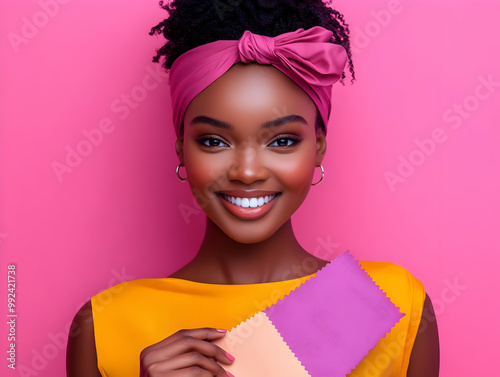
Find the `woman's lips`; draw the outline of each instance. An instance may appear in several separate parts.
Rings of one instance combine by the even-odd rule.
[[[280,192],[260,191],[223,191],[216,193],[219,198],[222,205],[231,213],[237,217],[245,219],[257,219],[268,213],[274,205],[278,196],[279,198]]]

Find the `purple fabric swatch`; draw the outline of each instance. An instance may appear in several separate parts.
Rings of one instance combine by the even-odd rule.
[[[289,347],[312,377],[344,377],[349,374],[404,315],[361,267],[348,250],[330,262],[312,277],[273,305],[264,310]]]

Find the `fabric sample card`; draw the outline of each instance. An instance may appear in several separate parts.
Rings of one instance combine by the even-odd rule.
[[[246,321],[229,331],[223,338],[211,341],[231,353],[237,359],[230,365],[222,365],[224,369],[230,372],[236,377],[275,377],[279,376],[296,377],[310,377],[310,376],[285,343],[275,328],[265,314],[261,311]]]
[[[330,262],[313,276],[276,303],[229,331],[224,338],[215,342],[235,356],[237,360],[227,369],[237,377],[267,377],[276,376],[299,377],[305,376],[320,377],[346,377],[405,314],[396,307],[348,251]]]

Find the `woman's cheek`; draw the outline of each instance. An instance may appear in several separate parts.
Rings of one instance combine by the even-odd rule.
[[[283,155],[281,159],[275,159],[275,161],[273,169],[280,178],[284,185],[290,188],[297,188],[300,192],[304,186],[309,186],[309,182],[312,180],[312,176],[314,173],[314,163],[315,161],[312,157],[311,153],[302,153],[292,156]]]
[[[224,167],[224,159],[220,154],[202,153],[195,153],[192,155],[188,155],[186,159],[185,159],[186,171],[192,191],[199,204],[208,200],[213,199],[214,192],[223,188],[228,185],[227,176]]]

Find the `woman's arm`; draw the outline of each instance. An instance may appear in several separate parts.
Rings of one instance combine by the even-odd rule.
[[[69,334],[68,341],[66,359],[66,365],[67,377],[102,377],[97,366],[97,359],[95,343],[91,301],[87,301],[77,313],[73,320]]]
[[[419,327],[411,355],[407,375],[407,377],[437,377],[439,374],[439,362],[440,357],[438,332],[436,319],[431,300],[426,293],[426,296]]]
[[[144,349],[140,354],[141,370],[141,376],[157,376],[161,375],[190,376],[201,373],[206,372],[213,376],[232,376],[229,372],[225,371],[219,363],[232,364],[232,357],[219,347],[207,340],[219,339],[225,335],[225,331],[218,330],[214,328],[198,328],[196,329],[180,330],[163,340]],[[91,302],[89,301],[78,311],[73,320],[68,339],[66,362],[67,377],[102,377],[97,366],[97,360]]]

